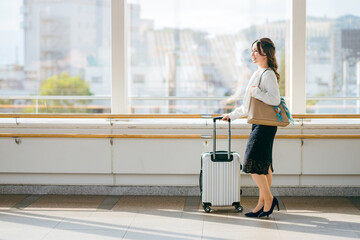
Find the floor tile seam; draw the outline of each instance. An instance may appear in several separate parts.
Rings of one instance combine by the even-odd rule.
[[[60,223],[64,221],[65,217],[53,216],[45,215],[41,215],[31,214],[34,216],[30,216],[37,219],[35,220],[40,220],[44,221],[48,220],[56,222],[56,224],[52,227],[50,228],[56,228],[56,226],[60,224]],[[19,213],[16,215],[10,215],[18,218],[23,217],[26,215],[21,213],[27,213],[25,212],[32,213],[32,211],[28,210],[28,211],[16,209],[17,210],[12,211],[8,211],[10,212]],[[27,218],[27,215],[26,216]]]
[[[183,209],[184,212],[190,212],[195,209],[199,209],[199,208],[201,201],[201,197],[199,196],[187,196],[185,199],[185,203]]]
[[[203,217],[202,223],[202,227],[201,236],[201,240],[203,239],[204,231],[204,224],[205,220]]]
[[[112,210],[120,200],[122,198],[121,194],[120,196],[108,195],[98,206],[96,209],[97,210]],[[108,208],[108,206],[111,206],[111,208]]]
[[[58,229],[63,230],[119,230],[115,228],[118,228],[122,226],[120,225],[116,225],[113,223],[96,222],[96,220],[87,220],[93,215],[86,217],[86,220],[80,219],[74,219],[67,222],[65,222],[63,221],[69,217],[64,217],[61,223],[72,225],[73,224],[78,224],[76,225],[83,224],[87,224],[86,227],[78,228],[80,227],[76,227],[70,228],[72,227],[65,228],[67,227],[62,228],[58,228]],[[124,229],[125,232],[125,227],[123,227]]]
[[[45,195],[39,194],[31,194],[26,197],[19,202],[15,204],[10,208],[13,209],[24,209],[28,207],[37,201],[42,197]]]
[[[286,212],[287,212],[287,209],[284,202],[283,201],[281,196],[277,196],[277,198],[279,201],[279,207],[281,207],[280,210]],[[282,208],[284,209],[281,209]]]
[[[347,198],[351,204],[359,210],[360,210],[360,197],[347,197]]]
[[[128,225],[123,235],[122,239],[124,239],[126,235],[131,227],[135,219],[138,214],[138,212],[133,215],[135,216],[133,216],[131,221]]]
[[[277,233],[279,234],[278,238],[279,236],[281,239],[280,232],[281,230],[279,228],[278,223],[274,217],[274,222],[276,227]]]
[[[354,228],[353,227],[348,221],[347,224],[351,230],[355,233],[355,234],[360,240],[360,232],[358,229],[358,231]]]
[[[62,218],[61,221],[57,222],[57,224],[53,227],[50,229],[49,230],[41,239],[42,240],[46,239],[47,236],[54,230],[56,230],[56,227],[62,222],[64,218]]]
[[[15,201],[11,201],[8,206],[2,208],[5,209],[10,209],[15,207],[13,206],[15,206],[21,202],[23,201],[30,196],[32,195],[30,194],[25,194],[24,193],[23,198],[19,199],[16,200],[15,204],[12,203]],[[1,193],[0,195],[1,197]]]
[[[343,224],[342,227],[330,226],[317,226],[301,225],[297,225],[293,223],[290,224],[285,227],[303,228],[307,229],[308,232],[326,232],[333,231],[337,232],[341,231],[350,233],[355,231],[352,227],[347,224]],[[282,228],[279,229],[282,231],[286,230],[288,229]],[[344,228],[345,227],[347,228]]]
[[[140,226],[133,225],[135,220],[135,218],[139,217],[140,214],[137,214],[131,222],[131,223],[127,229],[126,230],[126,234],[125,232],[124,237],[131,231],[129,230],[137,231],[141,231],[145,233],[146,234],[152,234],[156,235],[157,234],[162,236],[163,237],[168,237],[172,239],[176,238],[176,236],[180,236],[181,234],[182,239],[195,239],[193,238],[199,239],[201,233],[191,233],[185,232],[181,233],[176,231],[180,229],[177,227],[172,228],[164,227],[166,228],[160,227],[158,227],[163,225],[154,224],[156,225],[151,226],[147,225],[146,228],[144,226],[138,227]],[[192,231],[195,229],[191,228],[187,228],[186,230]],[[203,224],[203,219],[202,222]]]

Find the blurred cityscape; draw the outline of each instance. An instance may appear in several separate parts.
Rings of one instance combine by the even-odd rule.
[[[24,32],[24,66],[15,63],[0,67],[0,86],[1,96],[7,96],[32,97],[32,99],[17,99],[13,101],[14,109],[5,108],[1,108],[1,112],[16,112],[20,111],[31,112],[35,111],[34,105],[39,108],[39,112],[110,112],[111,80],[111,57],[110,0],[79,0],[75,1],[67,0],[59,1],[23,0],[23,6],[20,10],[23,15],[23,21],[21,25]],[[87,81],[88,91],[82,91],[74,88],[74,82],[65,78],[60,90],[45,91],[44,80],[66,72],[69,77],[81,76],[79,80]],[[78,96],[79,91],[91,96],[88,101],[72,99],[60,100],[55,97],[44,99],[40,98],[36,103],[33,98],[43,95],[43,91],[51,95],[66,96]],[[55,89],[61,85],[48,84]],[[11,102],[7,101],[6,106],[11,106]],[[95,100],[99,97],[106,100]],[[80,84],[75,85],[86,87]]]
[[[155,29],[154,20],[141,18],[141,4],[128,4],[130,14],[129,69],[129,113],[204,113],[225,112],[231,110],[236,102],[240,104],[247,83],[251,75],[257,68],[250,59],[250,48],[253,41],[261,37],[271,37],[277,48],[277,57],[281,79],[281,90],[283,95],[287,96],[289,76],[289,20],[269,22],[236,31],[232,34],[213,35],[207,32],[190,29],[169,28]],[[56,1],[24,0],[22,9],[23,18],[22,28],[24,32],[24,65],[17,61],[0,67],[0,112],[73,112],[106,113],[110,112],[111,86],[111,55],[110,0],[70,0]],[[308,97],[360,97],[360,17],[350,15],[334,18],[307,17],[307,30],[306,89]],[[317,113],[358,113],[360,108],[359,101],[308,100],[307,111]],[[63,84],[55,84],[59,79],[63,79]],[[75,81],[83,81],[87,84],[79,84]],[[86,89],[74,89],[74,85]],[[64,99],[56,98],[60,96],[69,96]],[[47,88],[61,88],[56,91]],[[79,97],[72,100],[70,96]]]

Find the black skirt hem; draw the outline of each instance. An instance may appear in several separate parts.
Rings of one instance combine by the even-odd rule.
[[[249,171],[245,170],[247,169],[245,168],[244,167],[242,171],[245,173],[250,174],[266,175],[268,175],[268,169],[265,173],[265,171],[255,171],[252,169]],[[266,168],[269,169],[270,166],[271,168],[272,174],[274,171],[272,164],[268,164],[270,165]]]

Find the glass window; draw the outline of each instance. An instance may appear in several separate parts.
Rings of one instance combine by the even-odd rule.
[[[55,0],[44,1],[40,0],[14,0],[12,1],[0,1],[0,112],[27,113],[97,113],[110,112],[111,100],[111,70],[110,65],[111,59],[110,36],[110,0],[65,0],[61,1]]]
[[[225,0],[220,2],[216,0],[197,0],[193,1],[177,0],[128,0],[128,8],[130,13],[129,70],[129,101],[131,113],[222,113],[231,111],[236,103],[241,104],[246,86],[252,74],[258,68],[251,61],[251,45],[254,40],[263,37],[268,37],[273,40],[277,48],[277,57],[281,79],[280,85],[282,94],[287,98],[287,92],[289,47],[289,18],[288,1],[284,0],[269,1],[265,0]]]
[[[348,0],[339,1],[335,0],[326,1],[326,5],[323,0],[307,0],[307,19],[306,27],[307,35],[306,46],[307,50],[306,55],[306,86],[307,102],[306,107],[307,113],[359,113],[360,107],[360,1]]]

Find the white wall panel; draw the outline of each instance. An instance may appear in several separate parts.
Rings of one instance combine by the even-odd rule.
[[[0,138],[0,172],[4,173],[8,172],[19,173],[111,173],[110,148],[109,139],[98,139],[54,138],[21,138],[21,144],[16,144],[14,138]]]
[[[344,186],[348,187],[353,186],[359,186],[360,182],[360,176],[358,175],[304,175],[302,176],[301,177],[301,185],[304,186]]]
[[[147,174],[151,173],[174,174],[198,174],[200,170],[200,158],[201,154],[204,150],[203,140],[199,139],[114,139],[114,173],[124,173]]]
[[[53,174],[48,173],[40,174],[16,173],[12,174],[8,173],[4,174],[5,173],[0,173],[0,184],[24,184],[47,185],[113,185],[114,181],[113,176],[106,174]]]
[[[305,139],[303,147],[303,174],[350,174],[360,174],[360,139]]]
[[[273,162],[274,174],[301,174],[301,139],[275,139],[273,149]]]
[[[117,174],[115,177],[115,185],[136,186],[197,186],[199,182],[199,173],[194,174],[182,174],[184,175],[178,174]]]

